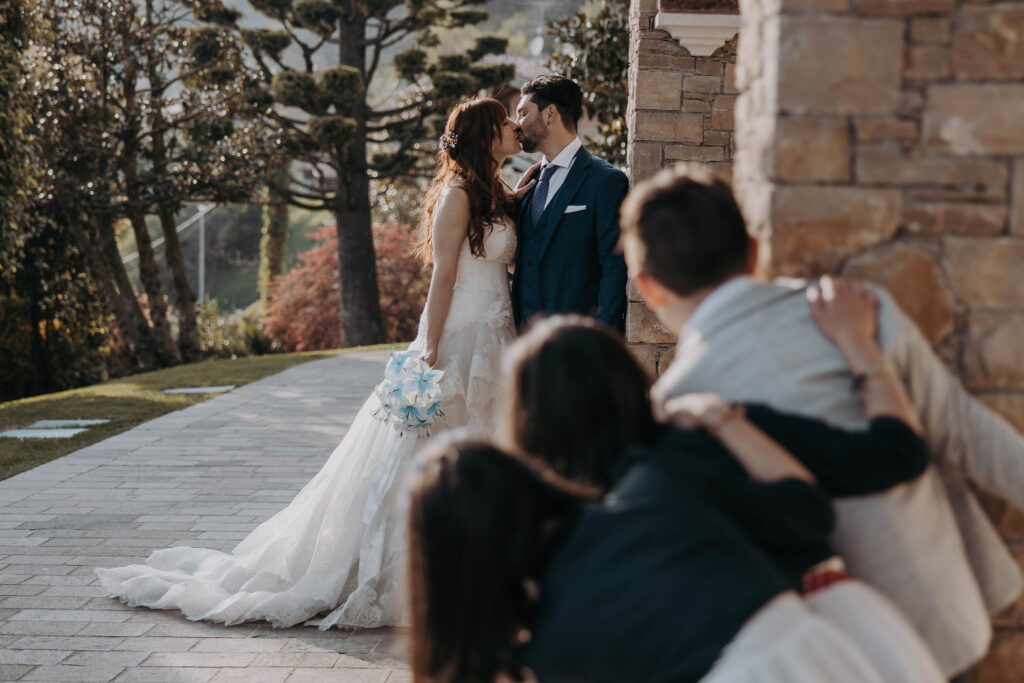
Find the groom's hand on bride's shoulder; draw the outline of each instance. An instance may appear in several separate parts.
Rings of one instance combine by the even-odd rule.
[[[543,162],[538,161],[525,171],[518,181],[514,191],[517,199],[522,199],[525,195],[536,183],[536,175]]]

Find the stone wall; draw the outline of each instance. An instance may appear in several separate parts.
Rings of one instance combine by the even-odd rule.
[[[970,0],[743,0],[737,84],[743,92],[737,104],[735,187],[750,226],[762,246],[761,268],[765,273],[810,276],[836,271],[876,282],[888,288],[970,390],[1024,431],[1024,3]],[[976,681],[1011,681],[1024,677],[1024,605],[996,620],[1001,629]],[[1017,552],[1024,557],[1024,514],[989,501],[988,508]]]
[[[1024,430],[1024,2],[981,0],[742,0],[739,56],[733,42],[708,58],[693,57],[655,25],[656,0],[634,0],[631,10],[629,168],[634,183],[678,159],[707,161],[727,174],[735,153],[734,185],[752,232],[760,240],[762,273],[807,276],[839,272],[883,284],[917,322],[947,364],[977,397]],[[990,656],[981,664],[974,681],[1000,683],[1024,678],[1024,601],[996,618],[997,634]],[[627,327],[630,346],[653,373],[670,363],[673,340],[631,291]],[[1024,561],[1024,513],[987,500],[986,506],[1019,557]]]
[[[736,38],[708,57],[694,57],[666,32],[653,27],[658,8],[657,0],[634,0],[631,5],[632,39],[630,43],[629,104],[627,119],[629,134],[628,164],[631,181],[635,183],[678,161],[702,161],[726,175],[731,173],[733,154],[734,109],[738,92],[735,86]],[[627,317],[627,338],[637,355],[653,375],[670,362],[674,335],[665,330],[640,300],[638,293],[630,287]]]

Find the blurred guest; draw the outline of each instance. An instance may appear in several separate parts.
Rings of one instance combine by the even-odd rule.
[[[436,445],[422,462],[412,491],[410,514],[410,580],[414,680],[436,682],[547,681],[708,681],[712,683],[805,683],[879,682],[883,680],[865,656],[829,623],[813,615],[790,588],[788,579],[697,491],[700,481],[681,480],[655,461],[640,460],[630,467],[601,504],[595,494],[539,465],[479,443]],[[831,526],[831,508],[819,489],[793,478],[770,484],[751,483],[748,492],[765,501],[765,523],[779,544],[823,541]]]
[[[1020,569],[970,491],[968,481],[1018,506],[1024,506],[1024,439],[1010,425],[971,397],[941,363],[919,331],[883,290],[878,290],[878,334],[881,348],[864,355],[847,354],[847,338],[823,335],[814,321],[822,311],[807,307],[808,283],[800,281],[759,282],[752,277],[758,248],[749,235],[729,187],[706,172],[669,169],[637,186],[623,205],[623,244],[633,281],[661,322],[679,337],[674,360],[652,391],[656,411],[671,397],[686,393],[713,392],[728,400],[763,403],[852,429],[863,428],[868,420],[857,389],[898,378],[907,390],[935,465],[921,477],[879,494],[847,498],[837,502],[837,529],[833,539],[853,574],[895,601],[917,629],[948,676],[961,673],[984,655],[992,635],[988,614],[1013,603],[1021,588]],[[826,282],[817,301],[827,301],[831,288]]]
[[[569,317],[544,320],[511,347],[503,423],[507,441],[513,449],[544,460],[565,476],[607,488],[632,458],[652,458],[676,479],[696,489],[707,504],[721,512],[778,565],[778,569],[811,598],[810,606],[835,624],[869,656],[886,681],[912,683],[942,681],[938,667],[917,634],[892,604],[874,590],[846,575],[842,560],[824,538],[809,537],[805,542],[778,542],[777,516],[765,514],[774,501],[760,495],[761,485],[793,479],[819,485],[832,495],[856,495],[882,490],[921,475],[927,463],[927,450],[912,428],[918,424],[902,386],[895,382],[869,387],[864,396],[868,413],[874,417],[867,431],[849,433],[816,420],[781,414],[762,406],[728,406],[716,396],[688,396],[677,398],[672,417],[689,431],[664,430],[655,425],[647,392],[649,380],[618,336],[586,319]],[[859,313],[830,321],[831,329],[841,333],[847,327],[868,328],[875,313],[859,290],[849,290],[857,303],[842,303],[852,311],[860,303]],[[867,335],[859,335],[856,350],[876,342]],[[768,437],[761,426],[785,445]]]

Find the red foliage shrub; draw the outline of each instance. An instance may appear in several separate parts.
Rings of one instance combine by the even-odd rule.
[[[309,235],[318,242],[317,246],[299,255],[299,264],[284,275],[272,281],[266,314],[262,319],[268,337],[285,351],[300,351],[336,348],[344,345],[341,332],[337,237],[334,224],[325,224]],[[388,342],[410,341],[415,335],[429,285],[430,269],[414,256],[415,233],[413,228],[407,225],[388,223],[373,227],[376,255],[376,264],[385,334]]]

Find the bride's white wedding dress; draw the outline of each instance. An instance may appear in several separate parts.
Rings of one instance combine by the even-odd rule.
[[[144,564],[95,571],[105,587],[125,603],[159,609],[179,609],[187,618],[232,624],[262,619],[285,628],[333,609],[319,624],[324,629],[332,626],[375,627],[404,623],[405,516],[399,508],[400,487],[396,485],[423,441],[373,417],[381,402],[372,393],[357,415],[349,431],[322,468],[288,506],[255,529],[230,553],[190,546],[154,551]],[[515,252],[515,229],[510,223],[497,225],[485,236],[485,258],[475,258],[464,240],[458,266],[457,281],[434,367],[444,371],[441,385],[445,427],[466,427],[471,434],[485,436],[493,432],[502,351],[515,336],[506,270]],[[420,333],[409,349],[424,350],[424,318],[420,320]]]

